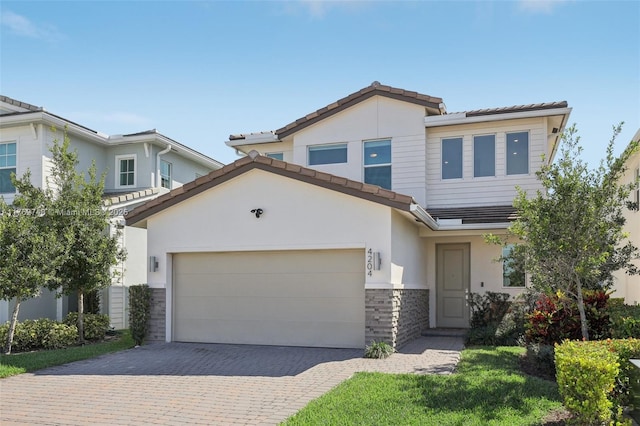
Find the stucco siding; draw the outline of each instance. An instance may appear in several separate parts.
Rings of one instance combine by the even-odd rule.
[[[415,220],[406,217],[402,214],[395,211],[392,212],[391,243],[391,283],[397,287],[419,289],[427,289],[427,273],[424,241],[419,235],[419,229],[415,224]]]
[[[547,123],[545,118],[533,118],[494,122],[451,126],[427,129],[426,164],[426,176],[427,188],[426,205],[431,208],[494,205],[511,205],[516,195],[515,187],[518,186],[530,193],[534,193],[540,186],[534,173],[542,166],[542,155],[547,153]],[[529,132],[529,170],[528,174],[506,175],[506,133]],[[474,178],[474,155],[473,151],[474,135],[484,135],[495,134],[495,176]],[[463,177],[459,179],[442,179],[441,164],[442,138],[463,137]]]

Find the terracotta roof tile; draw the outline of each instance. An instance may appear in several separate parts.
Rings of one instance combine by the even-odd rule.
[[[566,108],[568,105],[567,101],[558,101],[554,102],[542,103],[523,105],[517,105],[506,107],[490,108],[467,111],[463,111],[467,117],[476,116],[500,114],[516,112],[535,111],[540,110],[560,108]]]
[[[377,186],[363,183],[285,162],[260,155],[255,151],[251,151],[249,155],[208,174],[152,200],[134,209],[126,218],[128,226],[144,220],[148,217],[230,179],[256,168],[346,194],[406,211],[415,203],[412,197],[383,189]]]

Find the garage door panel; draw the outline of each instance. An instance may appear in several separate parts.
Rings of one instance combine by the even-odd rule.
[[[341,347],[364,347],[364,252],[360,250],[324,250],[320,251],[294,251],[174,254],[174,309],[173,318],[174,340],[183,341]]]

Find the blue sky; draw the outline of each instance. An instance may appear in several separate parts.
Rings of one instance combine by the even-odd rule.
[[[379,1],[327,2],[314,1],[262,2],[182,1],[1,1],[0,6],[0,94],[47,108],[51,112],[107,134],[125,134],[153,128],[224,163],[238,158],[224,143],[230,134],[276,129],[376,81],[386,84],[443,98],[450,112],[474,109],[566,100],[573,109],[570,122],[577,123],[585,150],[584,157],[593,167],[602,158],[614,124],[626,122],[616,147],[619,153],[640,127],[640,1],[566,1],[556,0],[383,2]]]

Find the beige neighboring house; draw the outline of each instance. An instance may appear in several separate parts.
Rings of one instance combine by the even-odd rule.
[[[427,327],[464,328],[469,326],[469,292],[501,291],[516,295],[524,288],[524,275],[497,262],[501,248],[484,244],[483,233],[504,233],[512,218],[516,184],[531,193],[541,188],[535,176],[543,161],[552,161],[571,110],[565,101],[449,113],[441,98],[375,83],[273,131],[232,135],[226,143],[245,157],[136,208],[126,219],[129,226],[147,229],[148,254],[158,261],[158,269],[147,274],[154,294],[151,339],[173,341],[362,348],[373,340],[384,340],[397,347],[419,336]]]
[[[153,130],[127,135],[106,135],[49,112],[43,108],[4,96],[0,96],[0,197],[11,203],[16,193],[10,179],[11,172],[21,176],[29,169],[33,184],[41,187],[46,185],[51,167],[50,147],[55,139],[60,140],[64,137],[63,129],[67,129],[71,148],[77,150],[80,170],[87,170],[94,161],[99,174],[106,173],[104,204],[112,213],[110,232],[115,233],[117,228],[121,230],[121,245],[128,251],[128,258],[116,267],[121,274],[121,278],[101,294],[102,311],[110,316],[112,325],[117,329],[128,327],[128,286],[136,284],[146,283],[148,266],[146,230],[138,228],[125,227],[124,217],[134,208],[143,203],[221,167],[222,164]],[[41,318],[61,319],[68,313],[77,309],[77,300],[73,296],[56,299],[53,292],[45,291],[40,297],[22,302],[18,319]],[[12,302],[0,301],[0,323],[7,321],[14,306]]]
[[[615,275],[615,280],[613,297],[624,297],[626,304],[636,304],[640,303],[640,275],[628,275],[622,271],[618,271]],[[629,239],[633,242],[636,247],[640,247],[640,213],[638,210],[634,211],[626,210],[625,215],[626,221],[625,230],[629,235]],[[627,169],[622,179],[622,183],[628,183],[638,179],[640,172],[640,151],[636,151],[634,155],[629,159],[626,165]],[[640,187],[637,186],[630,195],[630,200],[640,204]],[[640,140],[640,128],[633,137],[632,141],[636,141]],[[640,259],[636,259],[634,264],[640,268]]]

